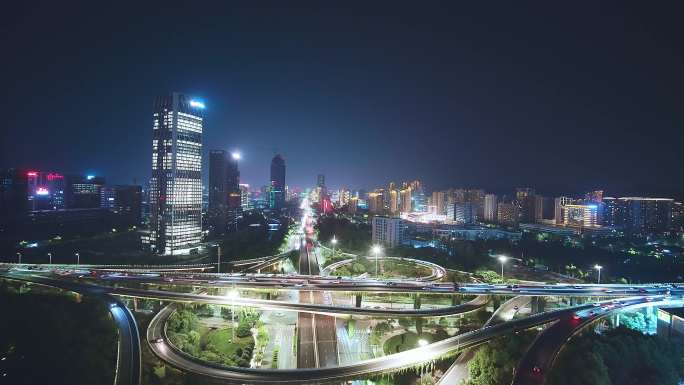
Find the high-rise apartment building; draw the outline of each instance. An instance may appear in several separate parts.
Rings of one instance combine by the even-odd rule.
[[[518,206],[520,216],[519,221],[522,223],[531,223],[535,221],[535,190],[531,188],[518,188],[516,191],[516,202]]]
[[[200,243],[202,234],[202,140],[204,104],[178,92],[158,98],[154,103],[152,157],[152,177],[150,181],[150,232],[149,241],[152,248],[159,254],[171,254],[185,252]]]
[[[368,204],[369,214],[376,215],[380,215],[384,213],[384,208],[383,189],[377,189],[368,193]]]
[[[284,194],[285,190],[285,184],[286,168],[284,159],[279,153],[272,159],[270,168],[271,184],[269,194],[269,208],[278,210],[284,208],[285,196]]]
[[[432,205],[434,206],[435,214],[440,215],[445,215],[447,206],[447,191],[433,191],[432,196]]]
[[[386,245],[390,247],[396,246],[402,243],[404,239],[404,227],[402,219],[378,216],[372,218],[372,239],[373,243]]]
[[[635,234],[647,234],[663,232],[671,228],[673,199],[665,198],[629,197],[622,197],[618,199],[620,208],[617,220],[619,226],[624,227],[626,231]]]
[[[516,226],[519,222],[519,208],[517,203],[506,203],[500,202],[497,207],[498,213],[498,222],[502,224],[512,226]]]
[[[498,199],[497,195],[493,194],[486,194],[484,201],[484,220],[491,223],[497,222],[498,218]]]

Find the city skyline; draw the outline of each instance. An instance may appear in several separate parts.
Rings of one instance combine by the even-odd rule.
[[[59,7],[47,3],[27,9],[15,3],[17,18],[8,21],[3,43],[19,53],[8,60],[5,81],[9,98],[0,108],[7,119],[0,161],[2,167],[24,167],[106,175],[114,183],[144,182],[151,176],[144,165],[149,155],[151,101],[157,95],[178,91],[200,98],[206,103],[205,160],[210,149],[242,150],[243,179],[255,187],[269,182],[268,159],[278,152],[288,161],[289,186],[308,186],[319,172],[328,176],[328,185],[372,188],[377,184],[419,178],[432,190],[455,186],[479,187],[498,192],[526,184],[553,195],[574,188],[577,193],[598,188],[626,195],[681,196],[684,189],[676,176],[683,159],[677,144],[683,141],[681,102],[681,52],[673,25],[658,18],[677,14],[676,8],[664,15],[628,6],[606,18],[570,8],[562,15],[543,9],[501,6],[493,13],[486,9],[445,6],[420,9],[374,5],[362,8],[311,6],[260,9],[241,4],[215,8],[199,7],[159,9],[130,16],[127,29],[107,38],[118,22],[120,10],[108,9],[110,17],[94,23],[85,15],[94,10],[87,6],[67,14]],[[158,26],[169,21],[194,48],[192,56],[166,61],[172,45]],[[54,56],[49,65],[35,59],[25,46]],[[212,28],[185,28],[187,20],[206,19]],[[570,29],[577,17],[583,17],[583,30]],[[476,22],[486,16],[487,25]]]

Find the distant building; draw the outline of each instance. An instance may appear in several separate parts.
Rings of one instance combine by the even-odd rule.
[[[100,208],[100,190],[105,184],[105,178],[91,175],[84,176],[82,175],[66,175],[64,186],[65,184],[64,206],[69,209]],[[63,179],[59,177],[57,180]]]
[[[499,223],[510,226],[516,226],[519,222],[519,206],[515,203],[504,203],[502,202],[498,204],[498,211],[497,215]]]
[[[434,191],[432,194],[432,204],[435,208],[435,214],[442,215],[446,215],[447,201],[447,191]]]
[[[243,211],[246,211],[251,209],[250,189],[249,191],[250,186],[247,184],[241,184],[239,185],[241,197],[241,206]]]
[[[405,213],[412,212],[413,207],[412,194],[412,189],[408,184],[404,183],[399,193],[399,211]]]
[[[658,233],[669,230],[671,226],[672,216],[672,210],[674,203],[674,199],[664,198],[626,197],[622,197],[618,199],[618,216],[617,221],[619,226],[623,226],[629,233],[646,235],[644,234]]]
[[[554,202],[551,198],[539,195],[535,195],[535,222],[539,223],[554,220],[555,213]]]
[[[150,182],[150,232],[149,241],[153,249],[159,254],[171,254],[188,251],[200,243],[202,236],[202,158],[203,104],[179,93],[174,93],[155,100],[153,118],[152,175]]]
[[[373,243],[386,245],[390,247],[394,247],[404,242],[404,225],[402,220],[398,218],[394,218],[378,216],[372,218],[372,239]]]
[[[476,222],[476,214],[475,209],[472,203],[468,202],[462,203],[454,203],[450,205],[447,210],[447,218],[457,224],[472,224]]]
[[[498,199],[497,195],[493,194],[486,194],[484,201],[484,220],[491,223],[497,222],[498,214]]]
[[[113,186],[103,186],[101,189],[101,198],[100,207],[108,210],[120,216],[120,222],[127,226],[139,226],[142,220],[142,187],[137,185],[115,185]]]
[[[28,171],[26,172],[28,188],[26,197],[28,201],[29,210],[55,210],[67,208],[66,201],[66,196],[70,195],[68,193],[65,178],[62,174],[53,172]],[[93,201],[89,203],[88,207],[98,207],[98,202]]]
[[[519,222],[524,223],[532,223],[536,220],[535,211],[535,190],[531,188],[518,188],[516,191],[516,204],[518,205],[520,218],[519,217]]]
[[[271,181],[271,188],[269,192],[269,208],[278,210],[284,208],[284,198],[285,180],[286,170],[285,161],[281,155],[277,154],[272,160],[270,169]]]
[[[676,230],[681,231],[684,226],[684,205],[680,202],[674,202],[672,210],[672,223],[671,228]]]
[[[228,183],[228,153],[224,150],[211,150],[209,156],[209,184],[208,188],[209,200],[207,214],[207,221],[212,234],[218,235],[226,233],[227,225],[228,195],[229,194]]]
[[[595,204],[567,204],[563,206],[563,225],[573,227],[595,227],[598,225],[597,214],[598,205],[594,203]]]
[[[560,196],[560,197],[555,198],[554,203],[554,220],[556,225],[562,225],[564,220],[564,216],[563,207],[568,204],[572,204],[576,202],[573,198]]]
[[[21,169],[12,168],[8,169],[0,170],[0,230],[4,231],[17,228],[16,224],[22,217],[26,215],[29,209],[27,197],[28,193],[28,171]]]
[[[343,187],[339,189],[338,196],[338,203],[340,207],[347,205],[351,197],[351,194],[349,190]]]
[[[384,213],[383,189],[376,189],[368,194],[368,204],[369,214],[376,215],[380,215]]]

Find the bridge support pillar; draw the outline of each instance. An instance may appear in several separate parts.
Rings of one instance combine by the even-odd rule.
[[[355,307],[360,308],[362,303],[362,296],[360,294],[356,294],[358,295],[355,295]]]
[[[461,304],[462,302],[462,297],[459,295],[452,295],[452,306],[456,306]]]
[[[414,309],[420,309],[421,307],[421,298],[420,294],[415,294],[414,299]]]
[[[530,305],[531,305],[531,309],[533,314],[536,314],[544,312],[546,303],[545,299],[543,297],[535,296],[536,297],[532,297]]]

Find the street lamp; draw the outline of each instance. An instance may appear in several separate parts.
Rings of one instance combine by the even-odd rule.
[[[501,277],[503,281],[504,275],[504,265],[508,258],[507,256],[502,255],[498,257],[498,259],[501,264]]]
[[[372,252],[375,256],[376,274],[375,273],[377,279],[378,276],[378,263],[379,255],[382,251],[382,248],[378,245],[374,245],[371,250]]]
[[[418,341],[418,345],[422,347],[423,346],[424,346],[428,345],[428,341],[424,339],[419,339]]]
[[[221,249],[220,244],[216,244],[217,250],[217,273],[221,274],[220,273],[221,261]]]
[[[75,252],[75,255],[77,259],[77,265],[80,265],[80,256],[79,252]]]
[[[334,259],[335,253],[335,246],[337,243],[338,242],[336,238],[335,237],[334,235],[331,241],[332,247],[332,251],[333,257]]]
[[[604,268],[600,265],[597,264],[593,267],[597,270],[598,274],[597,280],[597,284],[600,284],[601,276],[601,269]]]
[[[52,253],[50,252],[48,254],[47,252],[47,256],[49,257],[49,264],[52,264]]]
[[[234,160],[236,160],[236,161],[241,159],[241,154],[238,152],[233,152],[231,155]]]
[[[21,260],[22,254],[18,252],[16,254],[18,257],[18,264],[21,264]]]
[[[239,293],[237,290],[233,289],[227,293],[227,297],[231,300],[230,305],[231,303],[231,321],[232,339],[234,340],[235,336],[235,332],[234,311],[234,300],[238,298],[239,298]]]

